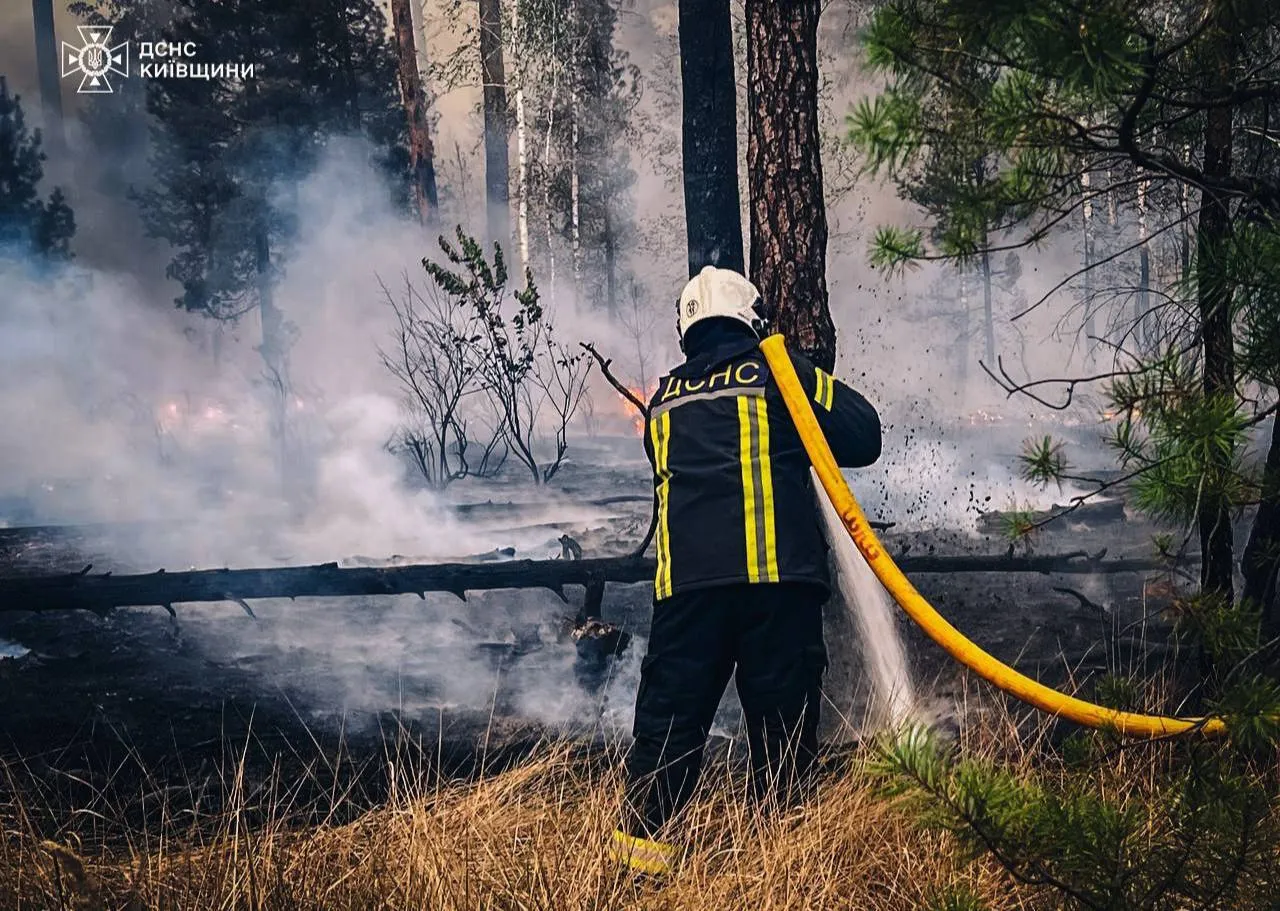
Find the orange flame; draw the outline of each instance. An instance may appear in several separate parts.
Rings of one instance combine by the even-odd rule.
[[[643,416],[636,411],[635,405],[622,394],[614,391],[621,410],[630,420],[634,433],[638,436],[643,436],[645,429],[645,421]],[[627,386],[628,391],[637,399],[646,404],[656,390],[656,383],[651,390],[647,391],[641,386]]]

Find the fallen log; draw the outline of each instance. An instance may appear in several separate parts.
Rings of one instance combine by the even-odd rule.
[[[625,584],[651,581],[656,561],[646,557],[628,556],[574,560],[511,560],[506,562],[426,564],[378,567],[341,567],[336,563],[289,567],[201,570],[139,574],[90,574],[91,565],[76,574],[0,578],[0,611],[37,611],[81,609],[102,613],[124,606],[161,606],[172,612],[175,603],[228,601],[238,603],[251,614],[247,601],[268,598],[331,597],[413,594],[425,599],[425,592],[449,592],[464,600],[468,591],[544,588],[568,602],[565,586],[584,586],[590,591],[589,601],[598,602],[606,582]],[[1092,556],[1084,551],[1015,557],[1002,555],[902,556],[897,562],[905,573],[1008,572],[1051,574],[1146,572],[1170,568],[1166,560],[1139,558],[1104,560],[1105,549]]]

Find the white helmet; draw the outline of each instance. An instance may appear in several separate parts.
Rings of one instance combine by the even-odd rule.
[[[701,320],[716,317],[725,317],[735,319],[745,324],[761,337],[765,335],[766,327],[760,292],[748,279],[735,270],[706,266],[685,285],[679,297],[677,326],[682,348],[684,338],[690,327]]]

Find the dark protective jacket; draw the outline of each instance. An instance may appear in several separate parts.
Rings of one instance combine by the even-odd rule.
[[[806,582],[829,587],[826,544],[810,478],[810,461],[754,335],[722,334],[661,379],[651,402],[644,448],[654,469],[657,561],[655,600],[662,600],[681,592],[739,583]],[[882,451],[879,415],[864,397],[796,353],[791,358],[836,459],[843,468],[874,464]]]

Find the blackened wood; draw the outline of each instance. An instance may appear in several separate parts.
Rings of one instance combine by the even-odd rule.
[[[575,585],[597,590],[604,581],[622,584],[648,582],[654,577],[655,560],[628,556],[577,560],[513,560],[508,562],[431,564],[384,567],[341,567],[336,563],[293,567],[207,570],[121,575],[82,573],[22,578],[0,578],[0,611],[36,611],[83,609],[101,613],[123,606],[171,606],[178,603],[223,601],[241,603],[262,598],[333,597],[416,594],[424,598],[427,591],[449,592],[465,599],[466,591],[547,588],[566,600],[565,586]],[[1104,560],[1105,551],[1091,556],[1083,552],[1019,557],[995,555],[901,557],[896,562],[905,573],[1002,572],[1079,574],[1155,571],[1168,568],[1167,561],[1143,558]]]
[[[679,0],[679,33],[682,87],[682,133],[683,177],[689,272],[691,278],[707,265],[732,269],[745,275],[738,168],[736,89],[729,0]]]

